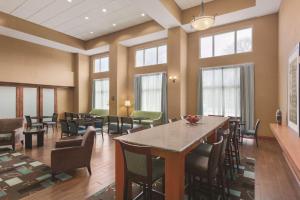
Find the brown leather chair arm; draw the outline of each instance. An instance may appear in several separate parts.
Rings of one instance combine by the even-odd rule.
[[[75,139],[73,140],[68,140],[56,142],[55,147],[55,148],[59,148],[72,147],[76,147],[81,145],[82,143],[82,139]]]

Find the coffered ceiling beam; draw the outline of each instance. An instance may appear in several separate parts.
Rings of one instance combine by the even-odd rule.
[[[143,11],[149,16],[166,29],[179,26],[181,25],[181,11],[177,5],[174,1],[175,0],[130,0],[133,4]]]

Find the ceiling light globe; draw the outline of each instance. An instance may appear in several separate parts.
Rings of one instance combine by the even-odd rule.
[[[200,17],[196,17],[192,20],[191,24],[194,29],[200,31],[205,30],[213,26],[215,22],[215,17],[213,16],[198,16]]]

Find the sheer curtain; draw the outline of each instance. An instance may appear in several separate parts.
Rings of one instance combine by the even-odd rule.
[[[15,118],[17,114],[16,109],[16,98],[17,100],[16,93],[16,87],[2,86],[0,86],[0,119],[3,118]]]
[[[145,75],[141,76],[141,110],[146,111],[157,111],[161,112],[162,104],[162,74],[151,74],[149,75]]]
[[[201,77],[202,81],[202,89],[201,93],[202,99],[202,113],[200,114],[207,115],[215,115],[234,116],[239,117],[241,113],[240,106],[241,99],[240,90],[240,67],[225,67],[227,68],[222,68],[202,69],[202,73]]]
[[[94,108],[99,109],[104,109],[108,110],[109,108],[109,79],[101,79],[97,80],[94,80],[94,103],[93,101]]]
[[[246,122],[246,129],[252,129],[254,124],[254,65],[250,63],[251,64],[243,64],[228,66],[209,68],[204,68],[200,69],[199,73],[198,86],[198,114],[203,115],[221,115],[228,116],[241,117],[241,120]]]
[[[168,83],[167,74],[165,73],[156,73],[154,74],[136,75],[135,78],[134,82],[135,110],[162,112],[163,114],[163,122],[167,122],[168,114],[167,107],[167,81]]]

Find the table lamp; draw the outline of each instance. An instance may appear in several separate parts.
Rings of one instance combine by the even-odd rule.
[[[131,107],[131,103],[130,100],[125,100],[125,104],[124,104],[127,110],[127,116],[129,116],[129,108]]]

